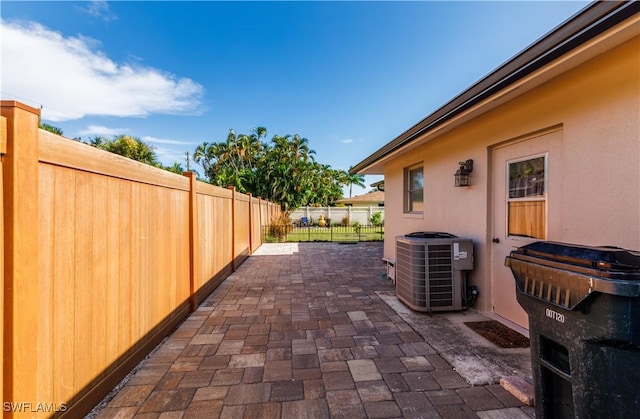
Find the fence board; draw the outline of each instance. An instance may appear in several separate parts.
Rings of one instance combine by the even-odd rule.
[[[0,154],[6,154],[6,152],[7,146],[6,148],[7,140],[7,121],[6,117],[2,116],[0,116]]]
[[[120,185],[121,181],[118,179],[108,178],[104,187],[107,191],[105,208],[106,212],[105,217],[105,222],[106,230],[105,237],[106,241],[104,250],[106,266],[106,275],[104,301],[105,301],[106,329],[106,351],[104,365],[109,365],[116,361],[121,354],[119,347],[120,343],[119,338],[120,331],[119,312],[119,292],[121,279],[120,274],[120,246],[121,238],[120,234],[121,230],[119,223],[121,219],[119,202],[120,196]]]
[[[261,217],[260,210],[261,204],[259,199],[251,199],[251,209],[250,214],[251,218],[250,223],[251,233],[250,250],[251,254],[256,249],[262,244],[262,230]]]
[[[73,350],[74,364],[73,388],[74,394],[80,389],[89,384],[92,375],[91,366],[91,352],[84,350],[92,343],[90,334],[91,328],[91,286],[93,275],[93,227],[92,186],[88,174],[79,171],[75,177],[76,198],[74,203],[75,219],[75,240],[76,258],[74,280],[71,285],[74,289],[74,299],[70,304],[75,308],[74,317],[74,345]]]
[[[53,310],[54,345],[52,347],[54,354],[53,360],[54,366],[54,401],[68,401],[74,396],[74,370],[76,365],[74,361],[74,316],[75,287],[73,283],[75,276],[76,255],[75,242],[75,214],[76,173],[71,170],[65,169],[53,173],[54,183],[54,200],[51,205],[54,221],[53,239],[54,245],[50,248],[51,252],[45,252],[40,259],[46,260],[49,256],[53,265],[53,277],[49,279],[54,285],[53,305],[49,309]],[[49,211],[40,211],[45,213]]]
[[[109,205],[107,191],[107,178],[103,176],[93,176],[91,180],[93,191],[91,205],[93,209],[91,222],[93,227],[92,247],[93,276],[91,280],[91,299],[90,303],[91,319],[91,338],[90,343],[93,350],[90,357],[92,377],[98,377],[102,375],[104,369],[104,365],[108,365],[107,360],[107,347],[108,343],[107,328],[108,308],[106,302],[109,280],[107,273],[107,265],[109,254],[107,243],[108,230],[107,219],[107,209]]]
[[[238,220],[233,223],[234,230],[233,232],[234,242],[234,262],[238,265],[248,256],[249,252],[249,202],[247,197],[236,192],[234,192],[235,197],[234,210],[234,220]]]
[[[54,372],[54,361],[50,343],[55,341],[54,329],[55,323],[53,318],[54,314],[53,307],[55,303],[54,294],[54,270],[53,259],[42,254],[38,266],[38,280],[39,298],[38,305],[44,314],[40,319],[41,332],[37,341],[38,347],[38,386],[42,400],[55,400],[53,384]],[[54,174],[50,167],[39,167],[39,197],[41,205],[52,207],[54,200],[54,191],[55,183]],[[44,249],[53,249],[54,228],[56,221],[53,212],[40,212],[38,223],[38,242]]]
[[[198,272],[195,292],[201,292],[217,285],[223,277],[229,274],[232,260],[231,213],[232,202],[230,191],[208,185],[204,188],[200,183],[196,189],[204,192],[197,195],[198,215],[198,247],[200,251],[197,264]]]
[[[232,251],[233,247],[232,241],[233,237],[232,212],[232,199],[215,199],[214,204],[213,213],[218,215],[212,218],[213,222],[211,233],[216,239],[214,247],[215,251],[213,252],[214,258],[214,273],[231,266],[233,259]]]
[[[132,190],[132,185],[126,181],[120,180],[115,180],[118,185],[119,198],[118,202],[119,212],[118,235],[119,239],[118,248],[118,281],[119,285],[118,296],[118,356],[122,355],[129,349],[133,334],[131,325],[129,320],[131,317],[130,306],[123,304],[128,301],[133,301],[133,291],[129,280],[132,276],[132,229],[132,218],[133,211],[131,198]]]

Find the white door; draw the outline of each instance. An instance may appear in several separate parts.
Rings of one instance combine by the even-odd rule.
[[[495,147],[492,151],[492,202],[493,226],[491,247],[492,257],[492,309],[495,314],[528,329],[528,317],[516,300],[516,290],[512,272],[503,264],[507,255],[516,248],[538,240],[558,240],[561,233],[561,216],[555,208],[560,208],[561,186],[561,147],[562,131],[558,129]]]

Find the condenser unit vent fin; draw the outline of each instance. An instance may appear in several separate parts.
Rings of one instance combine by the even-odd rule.
[[[429,298],[429,303],[431,307],[453,307],[453,273],[451,261],[452,259],[452,246],[449,244],[440,245],[430,244],[426,246],[427,250],[427,258],[428,266],[426,278]]]

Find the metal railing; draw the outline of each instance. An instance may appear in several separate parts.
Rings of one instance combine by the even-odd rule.
[[[272,242],[352,242],[375,241],[383,241],[384,237],[384,226],[365,225],[359,226],[330,226],[326,227],[312,226],[297,226],[291,225],[284,228],[275,228],[272,226],[265,226],[263,230],[263,240],[265,243]]]

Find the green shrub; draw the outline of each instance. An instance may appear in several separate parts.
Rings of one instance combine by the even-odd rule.
[[[382,225],[382,214],[380,211],[372,214],[369,220],[372,225],[374,226],[378,226]]]
[[[354,229],[354,231],[358,234],[360,234],[362,226],[361,225],[358,221],[354,221],[352,225]]]
[[[269,236],[276,238],[280,241],[283,241],[287,234],[293,231],[293,225],[291,219],[287,216],[283,215],[279,217],[272,219],[268,227]]]

